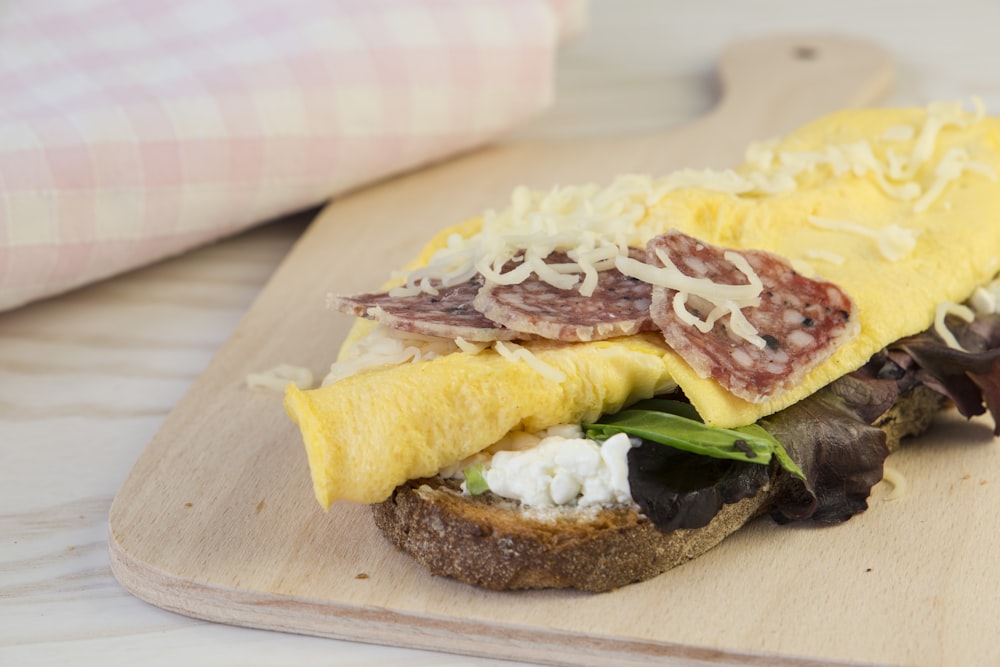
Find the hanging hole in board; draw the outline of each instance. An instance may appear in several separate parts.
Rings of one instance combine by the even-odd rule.
[[[814,47],[806,45],[798,45],[793,50],[793,57],[798,60],[814,60],[819,56],[817,49]]]

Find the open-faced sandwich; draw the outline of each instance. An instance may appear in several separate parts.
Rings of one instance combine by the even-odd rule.
[[[289,386],[284,404],[304,437],[316,497],[325,509],[337,500],[371,504],[376,524],[388,539],[436,573],[492,589],[564,587],[601,591],[648,579],[709,549],[755,516],[769,514],[779,521],[841,522],[866,509],[870,491],[883,477],[883,460],[902,438],[925,430],[941,407],[953,404],[966,417],[996,411],[1000,402],[1000,289],[991,285],[1000,267],[1000,121],[958,104],[934,104],[925,109],[847,110],[813,122],[783,140],[750,147],[744,165],[729,171],[682,171],[658,178],[626,174],[609,185],[514,191],[510,206],[444,230],[384,292],[330,297],[330,307],[359,318],[322,388],[304,391]]]

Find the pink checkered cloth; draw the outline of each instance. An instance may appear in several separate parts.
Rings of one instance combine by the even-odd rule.
[[[154,261],[276,217],[322,203],[345,190],[487,142],[548,105],[553,95],[554,56],[561,39],[582,29],[585,18],[584,0],[7,0],[0,5],[0,311]]]

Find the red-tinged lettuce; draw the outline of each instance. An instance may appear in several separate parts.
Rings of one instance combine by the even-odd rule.
[[[908,354],[919,367],[917,375],[920,382],[949,398],[955,405],[959,413],[968,418],[984,414],[988,410],[994,420],[994,435],[1000,435],[1000,314],[978,315],[971,323],[952,317],[947,318],[946,323],[964,350],[949,348],[933,329],[898,342],[893,348]]]
[[[704,456],[650,441],[644,441],[641,445],[632,449],[628,454],[630,487],[632,496],[647,517],[662,531],[699,528],[708,524],[718,513],[724,504],[730,504],[755,495],[770,482],[771,466],[737,460]]]
[[[772,462],[793,477],[804,479],[804,475],[779,442],[763,428],[755,424],[735,429],[728,429],[706,426],[690,403],[666,399],[640,401],[628,409],[602,418],[598,423],[583,424],[587,437],[604,439],[620,432],[641,440],[642,444],[629,452],[629,482],[632,496],[647,517],[662,531],[697,528],[707,525],[723,506],[755,495],[771,482]]]
[[[951,317],[947,323],[964,350],[952,349],[932,330],[908,338],[873,356],[864,367],[839,379],[803,401],[760,422],[804,473],[804,480],[772,462],[769,467],[744,461],[709,458],[647,441],[629,454],[631,494],[643,510],[662,530],[705,526],[723,505],[754,495],[770,482],[777,485],[772,517],[780,523],[807,520],[827,524],[843,522],[866,509],[872,487],[882,479],[884,461],[889,452],[886,433],[875,425],[907,392],[930,389],[953,401],[960,413],[969,418],[990,411],[996,425],[1000,420],[1000,315],[979,315],[970,324]],[[931,414],[897,432],[894,437],[919,432],[931,422]]]
[[[858,411],[830,389],[825,389],[762,422],[763,427],[780,441],[805,474],[805,480],[787,476],[783,480],[772,516],[780,523],[809,519],[823,523],[839,523],[866,509],[871,489],[882,477],[882,467],[888,451],[886,434],[860,417]]]
[[[761,422],[804,470],[808,483],[789,478],[773,516],[780,521],[807,519],[827,523],[841,522],[866,509],[871,487],[881,479],[884,459],[888,453],[883,432],[872,425],[899,400],[899,396],[922,385],[953,401],[961,415],[971,417],[990,412],[994,420],[994,434],[1000,433],[1000,315],[978,315],[971,323],[949,317],[947,324],[964,350],[950,348],[933,329],[905,339],[876,355],[860,370],[844,376],[810,398]],[[931,421],[928,414],[924,423],[912,425],[912,431],[921,431]]]

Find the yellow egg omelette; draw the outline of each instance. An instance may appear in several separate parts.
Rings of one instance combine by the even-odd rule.
[[[679,387],[708,424],[728,427],[744,425],[787,407],[861,365],[888,344],[931,327],[938,303],[962,301],[997,274],[1000,263],[1000,225],[993,218],[1000,210],[1000,120],[950,104],[934,104],[925,109],[846,110],[815,121],[780,141],[751,146],[744,164],[728,172],[680,172],[662,177],[624,176],[608,187],[587,186],[542,193],[519,190],[507,211],[477,218],[444,231],[429,243],[412,267],[425,266],[450,245],[474,240],[503,224],[512,229],[545,216],[575,224],[567,211],[605,212],[605,228],[630,235],[633,246],[670,228],[725,248],[765,250],[786,257],[799,271],[836,284],[855,301],[861,331],[813,369],[792,389],[756,404],[734,396],[712,379],[701,377],[654,332],[584,343],[526,340],[512,346],[462,347],[424,360],[367,368],[315,390],[286,389],[285,407],[302,432],[317,500],[326,509],[337,499],[369,504],[381,501],[406,480],[430,476],[486,448],[513,431],[535,432],[556,425],[592,420],[638,400]],[[340,354],[346,358],[374,327],[370,321],[359,321]]]

